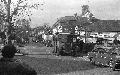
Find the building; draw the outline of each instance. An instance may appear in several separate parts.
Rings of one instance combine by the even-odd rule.
[[[91,24],[92,25],[88,26],[90,29],[92,31],[101,32],[99,33],[104,32],[120,32],[120,20],[100,20],[96,22]]]
[[[94,33],[96,32],[102,36],[101,34],[103,34],[105,38],[106,37],[112,37],[116,34],[120,32],[120,20],[100,20],[97,22],[93,23],[87,27],[88,29],[88,31],[90,31]]]
[[[79,30],[83,30],[85,29],[81,27],[84,25],[85,26],[84,24],[86,23],[87,24],[86,22],[88,22],[87,18],[83,17],[79,18],[81,17],[77,17],[77,18],[73,16],[64,16],[66,17],[62,17],[59,19],[58,20],[53,26],[53,33],[59,32],[60,33],[72,33],[79,34]],[[79,20],[78,21],[78,19],[79,19]]]
[[[94,37],[105,38],[111,40],[113,43],[113,41],[116,37],[119,41],[120,39],[120,20],[100,20],[98,21],[94,23],[93,23],[87,27],[89,29],[87,30],[91,32],[90,36]]]
[[[102,20],[95,18],[93,14],[89,11],[89,6],[87,5],[83,5],[82,8],[82,14],[79,16],[78,17],[76,13],[75,16],[67,16],[59,18],[55,24],[53,26],[53,34],[57,32],[62,33],[69,33],[80,34],[78,35],[83,36],[83,39],[84,37],[86,41],[86,38],[107,38],[111,39],[111,37],[113,41],[114,38],[119,38],[120,40],[120,35],[119,37],[120,31],[120,20]]]

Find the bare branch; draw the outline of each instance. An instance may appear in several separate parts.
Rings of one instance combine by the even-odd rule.
[[[13,15],[16,15],[18,10],[20,9],[18,9],[19,5],[20,4],[24,2],[21,0],[19,0],[17,4],[17,6],[18,7],[14,8],[13,14],[12,12],[11,17],[13,17]]]
[[[3,4],[7,4],[7,1],[6,0],[2,0],[0,1],[5,3]]]
[[[28,17],[30,17],[31,14],[32,16],[31,11],[30,9],[34,8],[32,9],[38,9],[39,3],[33,4],[31,5],[30,3],[30,6],[28,2],[25,2],[29,0],[20,0],[18,1],[16,6],[11,14],[11,20],[13,20],[12,16],[13,18],[14,14],[15,16],[20,18],[20,14],[21,16],[21,18]],[[17,17],[16,20],[18,19]],[[29,13],[28,14],[28,12],[29,12]],[[15,19],[14,20],[15,22]]]
[[[3,2],[5,6],[5,9],[7,9],[7,6],[8,4],[6,0],[1,0],[1,2]]]

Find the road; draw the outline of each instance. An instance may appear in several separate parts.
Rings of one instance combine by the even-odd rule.
[[[64,56],[57,56],[52,54],[53,48],[54,47],[45,47],[44,45],[44,47],[30,46],[25,46],[26,49],[30,51],[28,51],[29,53],[27,56],[31,57],[42,58],[57,59],[68,60],[74,60],[78,61],[83,60],[88,61],[90,60],[85,57],[86,56],[82,57],[78,57]]]
[[[58,56],[52,55],[52,52],[53,48],[51,47],[46,47],[30,46],[25,46],[26,49],[29,50],[30,54],[28,55],[25,56],[27,57],[18,57],[21,59],[26,62],[32,66],[35,66],[36,72],[37,70],[38,75],[120,75],[120,72],[116,71],[113,71],[109,68],[105,67],[101,67],[93,66],[89,63],[89,59],[88,59],[85,57],[78,57],[62,56]],[[28,59],[27,56],[29,57],[33,57]],[[41,72],[39,69],[41,69],[42,68]],[[34,57],[36,58],[33,58]]]
[[[53,53],[51,53],[53,49],[54,48],[48,47],[38,47],[34,48],[36,47],[30,47],[35,49],[32,49],[31,53],[32,51],[31,55],[27,55],[30,57],[41,58],[56,59],[64,60],[68,60],[72,61],[70,60],[77,61],[88,61],[90,60],[85,57],[87,56],[81,57],[77,57],[63,56],[56,56],[51,54]],[[93,69],[89,70],[87,70],[83,71],[85,70],[80,71],[76,71],[67,73],[55,74],[56,75],[120,75],[119,72],[120,74],[120,72],[116,71],[113,71],[109,68],[105,68],[101,67],[103,68],[100,67],[98,68]]]

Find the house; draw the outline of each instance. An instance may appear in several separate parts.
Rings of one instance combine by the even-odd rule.
[[[120,32],[120,20],[100,20],[88,26],[88,29],[89,27],[91,31],[104,32]]]
[[[120,33],[120,20],[100,20],[98,21],[94,23],[93,23],[87,27],[88,31],[91,31],[90,37],[92,34],[93,37],[95,37],[106,38],[112,41],[113,43],[114,38],[118,38],[116,39],[120,40],[120,35],[119,37]],[[93,36],[95,34],[92,33],[98,33],[96,34],[95,35],[95,36]]]
[[[83,17],[67,16],[64,17],[62,17],[59,19],[58,20],[53,26],[53,33],[59,32],[60,33],[72,33],[79,34],[79,32],[80,28],[82,29],[80,30],[84,30],[84,28],[82,28],[81,27],[84,25],[85,27],[88,22],[87,18]],[[85,25],[85,23],[86,23],[86,24]]]
[[[120,20],[100,20],[97,22],[93,23],[87,27],[88,29],[88,31],[94,32],[98,32],[98,36],[99,35],[103,36],[104,34],[104,37],[112,37],[116,34],[120,32]]]

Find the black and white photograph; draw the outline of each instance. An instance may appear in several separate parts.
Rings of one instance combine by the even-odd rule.
[[[120,0],[0,0],[0,75],[120,75]]]

